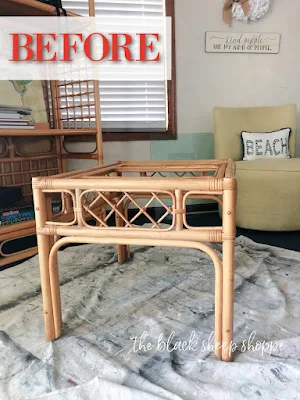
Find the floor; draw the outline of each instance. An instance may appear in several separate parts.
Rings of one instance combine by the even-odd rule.
[[[122,266],[117,263],[114,246],[88,245],[67,248],[59,254],[59,263],[63,316],[63,335],[53,343],[45,342],[38,256],[0,273],[0,400],[30,400],[92,400],[96,399],[151,400],[300,400],[300,291],[300,253],[256,243],[240,235],[236,241],[235,253],[234,340],[232,344],[234,363],[223,363],[214,356],[212,347],[214,323],[214,270],[211,257],[195,249],[132,246],[131,261]],[[220,256],[221,244],[213,244],[215,250]]]

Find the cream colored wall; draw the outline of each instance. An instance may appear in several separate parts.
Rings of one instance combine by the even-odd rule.
[[[103,150],[104,152],[104,163],[106,164],[114,162],[118,160],[150,160],[150,141],[146,141],[144,142],[104,142]],[[68,168],[69,170],[86,168],[95,166],[96,162],[92,160],[68,160]],[[75,151],[86,152],[90,152],[94,150],[96,144],[90,143],[80,143],[82,144],[68,143],[67,146],[68,151],[77,152]]]
[[[300,9],[300,0],[294,0],[285,1],[279,0],[271,0],[271,7],[268,13],[258,22],[246,24],[234,20],[231,29],[222,22],[222,2],[218,0],[176,0],[176,36],[178,87],[178,130],[183,133],[212,132],[213,128],[211,112],[213,106],[251,106],[274,105],[288,103],[300,103],[300,81],[299,77],[300,59],[299,43],[300,27],[299,21]],[[206,31],[255,32],[281,33],[281,48],[279,54],[223,54],[205,53],[205,42],[204,37]]]
[[[222,106],[254,106],[273,105],[297,102],[300,116],[300,52],[299,45],[300,25],[299,21],[300,9],[300,0],[292,0],[287,1],[279,0],[271,0],[272,5],[267,15],[257,23],[245,24],[234,20],[232,28],[228,28],[222,21],[222,2],[218,0],[175,0],[176,26],[177,87],[178,134],[182,135],[213,132],[212,109],[215,105]],[[209,54],[204,51],[205,39],[205,31],[260,32],[281,33],[281,48],[279,54]],[[104,144],[105,163],[120,159],[135,159],[146,160],[151,158],[150,142],[127,142],[122,143],[110,142]],[[70,168],[80,168],[89,165],[85,160],[70,161]],[[298,135],[297,145],[298,155],[300,155],[300,135]],[[82,150],[83,146],[79,144],[76,148]],[[297,125],[300,126],[300,118]]]

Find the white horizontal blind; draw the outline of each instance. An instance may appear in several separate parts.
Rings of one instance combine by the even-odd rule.
[[[162,132],[167,130],[167,106],[166,81],[154,81],[150,80],[140,81],[101,81],[100,77],[100,96],[102,128],[104,132],[153,132],[158,131]],[[126,17],[160,17],[164,15],[164,0],[95,0],[95,16]],[[63,6],[65,9],[84,16],[89,16],[88,5],[88,0],[63,0]]]

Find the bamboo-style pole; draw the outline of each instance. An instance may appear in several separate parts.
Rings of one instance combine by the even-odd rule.
[[[45,234],[37,233],[37,238],[39,253],[39,258],[41,281],[42,294],[43,302],[44,316],[46,335],[47,340],[52,341],[55,337],[55,333],[53,315],[51,289],[50,285],[49,266],[49,260],[50,244],[49,237]],[[45,194],[41,190],[37,188],[33,188],[33,192],[35,211],[36,224],[37,230],[42,227],[45,226],[47,218],[47,210]],[[57,288],[53,288],[54,291]]]
[[[101,122],[100,93],[98,76],[96,74],[96,78],[94,81],[93,79],[94,91],[95,106],[96,124],[97,133],[96,138],[97,149],[98,159],[98,164],[101,165],[103,164],[103,148],[102,127]],[[91,17],[95,17],[95,7],[94,0],[89,0],[89,16]],[[95,67],[94,74],[95,74],[99,73]]]
[[[117,200],[117,208],[119,212],[119,213],[115,212],[115,223],[117,227],[124,227],[125,223],[125,222],[120,216],[120,214],[124,215],[124,202],[122,201],[123,193],[120,193],[117,197],[116,202]],[[117,247],[118,263],[122,264],[126,261],[128,252],[127,251],[126,246],[122,244],[118,244]],[[114,172],[114,176],[118,176],[120,177],[123,175],[119,172]]]
[[[85,177],[93,174],[94,173],[102,175],[108,172],[113,172],[118,168],[120,164],[118,163],[112,163],[114,164],[106,165],[100,169],[99,170],[99,166],[91,168],[87,168],[79,170],[71,171],[64,173],[53,175],[53,178],[55,175],[55,179],[60,178],[73,177],[71,178],[80,177]]]
[[[143,193],[155,190],[167,193],[167,192],[176,190],[193,191],[201,191],[205,194],[222,194],[223,190],[223,180],[213,178],[209,179],[185,178],[158,178],[144,177],[142,185],[139,177],[102,177],[100,176],[96,178],[84,179],[79,177],[75,179],[73,177],[62,179],[58,177],[54,179],[42,178],[33,178],[38,186],[41,188],[49,188],[62,190],[67,188],[73,190],[79,187],[86,190],[115,191],[130,191],[136,193]]]
[[[113,238],[120,238],[124,237],[129,238],[136,238],[168,240],[193,240],[213,242],[222,242],[222,227],[210,227],[194,230],[185,229],[181,231],[172,230],[172,226],[164,229],[155,229],[138,227],[134,228],[108,227],[102,228],[85,225],[85,227],[56,225],[46,225],[38,229],[38,232],[49,235],[70,236],[102,237]]]
[[[233,316],[234,294],[234,261],[235,239],[235,220],[236,198],[236,191],[235,182],[232,181],[232,190],[224,190],[223,197],[223,214],[222,218],[223,230],[223,299],[222,322],[222,359],[226,361],[231,361],[232,359],[231,349],[233,338]]]
[[[74,210],[74,214],[76,217],[77,223],[79,227],[83,226],[82,212],[81,201],[81,196],[82,190],[77,188],[76,190],[75,188],[75,205],[74,203],[75,208]]]
[[[93,153],[92,154],[86,153],[72,153],[68,154],[64,154],[62,155],[63,159],[87,159],[98,160],[98,155]]]
[[[56,291],[55,301],[58,301],[58,303],[53,305],[53,301],[51,298],[52,307],[56,306],[55,307],[60,310],[60,311],[56,317],[56,321],[54,321],[54,327],[55,337],[57,337],[57,333],[60,328],[62,319],[61,309],[60,296],[60,283],[59,278],[58,263],[56,258],[50,271],[49,269],[49,278],[52,283],[51,291]],[[48,197],[46,194],[47,221],[52,221],[53,219],[52,204],[51,197],[48,193]],[[48,235],[49,241],[49,251],[57,240],[55,236]],[[50,279],[50,274],[52,275]]]
[[[189,165],[209,166],[209,168],[213,166],[218,167],[225,163],[226,165],[229,161],[230,160],[222,159],[214,159],[210,160],[166,160],[160,161],[150,160],[140,161],[136,160],[134,161],[122,160],[118,161],[124,165],[159,165],[163,168],[166,166],[173,165],[177,165],[183,167]]]
[[[54,128],[60,130],[64,129],[63,128],[63,127],[59,112],[60,102],[60,96],[58,86],[58,81],[50,81],[50,89],[52,102],[53,118]],[[58,161],[60,170],[60,172],[64,172],[67,170],[67,166],[65,161],[63,159],[63,148],[64,136],[56,136],[55,138]]]
[[[52,202],[51,196],[47,195],[49,196],[46,196],[46,220],[48,221],[52,221],[53,219]],[[54,243],[54,238],[51,236],[49,236],[49,241],[50,249]]]
[[[176,201],[175,212],[175,222],[176,230],[178,231],[182,231],[183,227],[183,214],[185,214],[185,210],[183,210],[183,195],[181,190],[175,190],[175,197]]]

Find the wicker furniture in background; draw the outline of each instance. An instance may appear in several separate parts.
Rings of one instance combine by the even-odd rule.
[[[0,130],[0,186],[21,186],[26,204],[32,202],[32,192],[31,183],[32,177],[50,175],[65,172],[67,159],[93,159],[99,165],[103,164],[102,135],[100,114],[99,81],[52,81],[44,84],[46,105],[49,116],[50,127],[39,128],[32,130]],[[25,248],[20,250],[20,242],[24,238],[35,237],[35,220],[22,222],[8,225],[0,226],[0,267],[4,265],[30,257],[37,253],[37,247]],[[54,7],[34,0],[0,0],[0,16],[56,16],[56,11]],[[79,136],[93,136],[96,143],[96,153],[72,153],[64,151],[64,142],[66,137],[74,137]],[[90,15],[94,15],[94,1],[89,0]],[[59,218],[68,218],[64,211]],[[10,248],[9,252],[6,251],[8,243]],[[72,13],[67,14],[71,16],[76,16]]]
[[[88,82],[51,82],[49,92],[50,128],[30,130],[0,130],[0,186],[21,186],[26,203],[32,202],[32,194],[31,183],[32,177],[52,175],[66,171],[66,160],[72,158],[94,159],[100,166],[103,160],[100,115],[100,107],[95,107],[95,98],[99,98],[99,94],[94,92],[98,90],[98,85],[92,81]],[[11,240],[11,247],[20,239],[35,235],[35,220],[0,226],[0,266],[32,256],[38,251],[36,247],[10,253],[5,252],[5,245]],[[97,153],[65,153],[63,149],[65,137],[72,135],[94,135],[97,146]],[[79,118],[82,123],[77,123]]]

